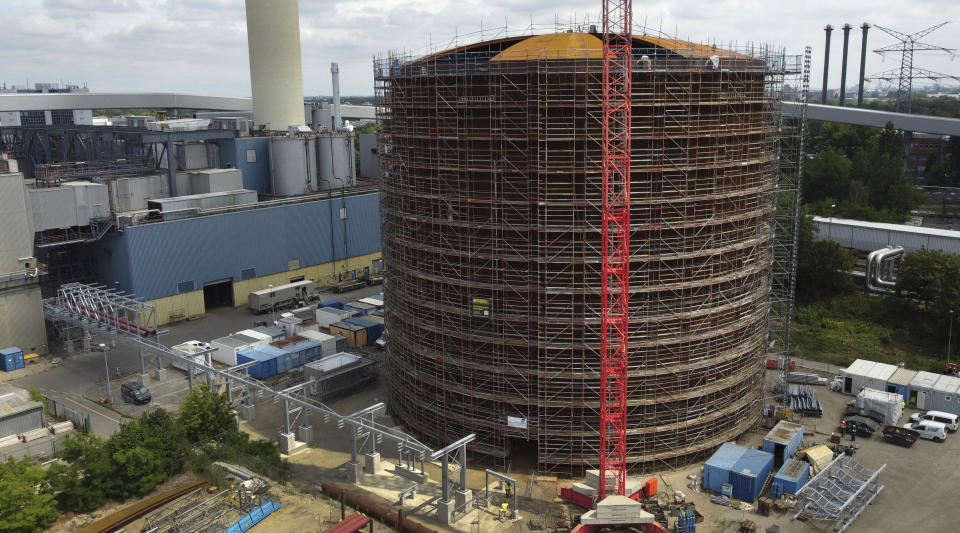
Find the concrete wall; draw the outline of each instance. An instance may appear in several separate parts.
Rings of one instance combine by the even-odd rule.
[[[239,282],[245,275],[255,278],[289,272],[292,263],[295,269],[334,262],[347,263],[343,258],[363,256],[380,252],[379,193],[321,201],[129,227],[122,234],[113,236],[99,243],[98,264],[100,282],[120,289],[150,300],[179,295],[179,282],[193,281],[194,289],[200,289],[205,283],[229,278]],[[348,217],[342,221],[339,216],[342,201]]]
[[[46,334],[38,278],[25,277],[25,271],[19,259],[33,256],[33,221],[32,212],[22,175],[18,173],[0,174],[0,347],[17,346],[27,352],[46,353]]]

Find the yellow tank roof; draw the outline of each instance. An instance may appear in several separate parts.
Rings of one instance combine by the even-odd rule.
[[[640,41],[651,44],[657,47],[664,48],[684,57],[689,57],[694,56],[708,58],[714,55],[724,58],[739,58],[744,59],[748,57],[746,56],[712,46],[694,43],[687,41],[643,35],[641,36],[633,36],[635,41]]]
[[[533,36],[511,46],[492,58],[492,61],[579,59],[602,59],[602,42],[598,37],[587,33],[558,33]]]

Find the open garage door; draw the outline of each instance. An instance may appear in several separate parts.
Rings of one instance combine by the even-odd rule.
[[[233,281],[231,277],[224,279],[204,283],[203,289],[204,297],[204,303],[207,310],[218,307],[233,307]]]

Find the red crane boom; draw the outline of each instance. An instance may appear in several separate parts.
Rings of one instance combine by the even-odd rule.
[[[601,420],[598,497],[602,501],[606,496],[607,474],[612,472],[614,479],[613,492],[625,496],[626,472],[626,434],[629,316],[630,232],[630,201],[632,61],[632,0],[603,0],[603,65],[602,240],[601,390],[600,407]]]

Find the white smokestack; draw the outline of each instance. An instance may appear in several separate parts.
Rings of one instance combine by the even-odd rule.
[[[333,112],[334,122],[334,129],[338,130],[342,128],[341,113],[341,107],[339,85],[339,72],[338,63],[335,62],[331,63],[332,85]]]
[[[303,90],[299,26],[298,0],[246,0],[246,12],[254,121],[257,126],[264,125],[269,130],[286,130],[290,125],[304,125]]]

